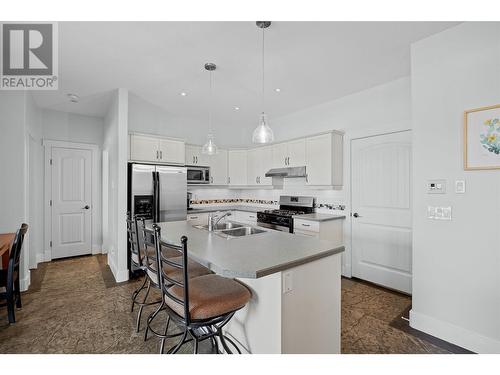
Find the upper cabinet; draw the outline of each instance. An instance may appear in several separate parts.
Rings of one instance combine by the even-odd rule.
[[[305,139],[300,139],[292,141],[276,144],[272,146],[272,164],[274,168],[292,167],[299,166],[304,166],[306,161],[306,150]]]
[[[209,156],[206,155],[201,153],[202,147],[193,145],[186,145],[185,150],[185,164],[187,165],[198,166],[209,166]]]
[[[130,160],[135,161],[151,162],[175,164],[185,164],[185,147],[183,141],[176,140],[160,137],[130,134]]]
[[[247,185],[247,150],[229,150],[228,153],[228,185]]]
[[[254,149],[247,150],[247,185],[252,186],[263,186],[272,184],[272,179],[268,177],[265,177],[265,173],[271,169],[273,165],[272,159],[273,157],[273,153],[272,146],[267,146]]]
[[[342,186],[343,182],[343,136],[341,133],[334,132],[316,136],[305,138],[305,161],[307,177],[307,185],[330,185],[336,187]]]
[[[210,173],[211,177],[209,182],[214,185],[224,185],[228,184],[228,151],[219,149],[217,154],[208,157],[210,169]]]

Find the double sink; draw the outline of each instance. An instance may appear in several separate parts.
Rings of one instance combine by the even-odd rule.
[[[216,224],[213,228],[213,232],[222,237],[227,238],[234,238],[263,233],[267,231],[261,229],[245,225],[232,222],[224,222]],[[208,225],[195,225],[194,227],[201,229],[208,230]]]

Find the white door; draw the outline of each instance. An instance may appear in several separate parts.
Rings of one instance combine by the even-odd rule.
[[[411,131],[376,136],[352,141],[352,254],[353,276],[411,294],[412,270],[411,173]]]
[[[90,150],[53,147],[52,152],[52,237],[52,258],[60,258],[87,254],[91,254],[91,171],[92,155]]]
[[[260,148],[261,160],[261,169],[259,181],[259,185],[272,185],[272,177],[265,177],[265,175],[269,170],[273,168],[273,151],[272,146],[269,146]]]
[[[251,186],[258,185],[258,179],[260,172],[261,166],[260,149],[251,149],[247,151],[247,185]]]

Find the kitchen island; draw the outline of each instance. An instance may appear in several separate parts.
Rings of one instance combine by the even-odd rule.
[[[195,227],[186,221],[160,223],[162,239],[167,242],[179,244],[182,235],[188,236],[188,256],[219,275],[238,279],[252,290],[252,299],[246,307],[236,313],[226,329],[226,333],[234,338],[243,352],[252,353],[340,353],[340,289],[341,257],[344,247],[332,242],[270,230],[260,233],[234,238],[225,238],[217,233]]]

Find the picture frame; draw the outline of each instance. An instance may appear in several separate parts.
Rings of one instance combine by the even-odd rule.
[[[491,170],[500,169],[500,104],[496,105],[488,106],[464,111],[464,170]]]

